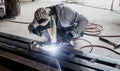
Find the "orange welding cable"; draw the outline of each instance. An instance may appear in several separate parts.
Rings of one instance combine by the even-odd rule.
[[[86,35],[98,37],[120,37],[120,35],[100,35],[103,29],[103,27],[101,25],[92,23],[91,21],[85,29],[84,32],[85,36]]]
[[[74,39],[77,40],[82,40],[87,42],[91,45],[93,44],[89,41],[85,39],[77,38],[79,39]],[[92,52],[93,48],[92,46],[91,49],[89,52],[90,54]]]
[[[120,53],[114,50],[104,46],[98,45],[86,45],[79,48],[81,49],[89,47],[92,47],[103,48],[111,51],[119,55],[120,55]]]

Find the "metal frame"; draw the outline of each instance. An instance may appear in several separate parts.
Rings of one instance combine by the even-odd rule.
[[[34,61],[48,65],[55,68],[58,68],[58,66],[57,66],[55,61],[57,60],[59,62],[60,66],[63,71],[79,71],[81,70],[80,66],[81,67],[84,69],[99,71],[119,71],[120,60],[115,59],[102,56],[86,53],[84,53],[80,51],[75,50],[71,48],[66,48],[58,50],[60,51],[55,55],[50,55],[49,53],[45,52],[42,50],[38,48],[31,48],[30,45],[31,41],[34,41],[31,39],[25,38],[18,36],[12,35],[5,33],[0,32],[0,50],[1,50],[12,53],[13,54],[29,59],[33,60]],[[50,64],[49,65],[48,60],[50,60]]]

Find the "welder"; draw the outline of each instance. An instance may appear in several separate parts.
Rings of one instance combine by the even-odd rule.
[[[30,33],[33,33],[39,36],[44,36],[48,39],[44,42],[47,43],[62,43],[60,42],[65,43],[63,42],[68,43],[74,38],[78,38],[83,36],[83,34],[84,30],[88,23],[88,19],[82,15],[81,15],[78,13],[74,11],[67,6],[63,4],[58,4],[56,5],[55,5],[43,8],[44,7],[40,8],[39,8],[35,11],[34,16],[33,22],[30,25],[29,23],[28,29]]]

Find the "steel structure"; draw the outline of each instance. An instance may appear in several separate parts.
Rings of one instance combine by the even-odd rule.
[[[9,34],[0,32],[0,50],[8,52],[25,58],[28,59],[35,61],[39,63],[45,64],[49,66],[53,67],[60,70],[57,71],[60,71],[91,71],[120,71],[120,60],[106,57],[89,53],[85,53],[81,51],[75,50],[66,45],[62,46],[63,47],[59,49],[59,50],[55,55],[51,55],[50,53],[44,51],[39,48],[33,47],[31,49],[30,43],[34,40],[26,38]],[[33,68],[30,67],[25,65],[0,56],[0,65],[5,67],[11,70],[16,71],[22,71],[23,68],[24,70],[25,71],[38,71],[37,69]],[[48,64],[48,59],[51,62],[49,63]],[[8,66],[6,63],[6,62],[10,64]],[[19,67],[19,68],[17,67],[17,70],[16,67],[17,66],[20,66]],[[12,67],[12,66],[16,66],[15,67]],[[39,42],[38,40],[37,42]]]

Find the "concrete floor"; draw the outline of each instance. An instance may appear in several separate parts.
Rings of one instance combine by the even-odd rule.
[[[72,4],[64,3],[66,5],[70,7],[74,10],[88,18],[89,21],[94,23],[102,25],[104,29],[101,34],[104,35],[119,35],[120,33],[120,14],[119,14],[109,11],[101,9],[93,8],[89,7],[76,4]],[[54,0],[50,1],[44,0],[37,0],[34,2],[29,1],[31,0],[20,0],[21,4],[21,13],[20,15],[16,17],[15,21],[30,22],[32,22],[34,12],[37,8],[42,7],[49,6],[61,3],[59,0],[55,1]],[[0,21],[0,32],[3,32],[12,34],[24,37],[31,38],[37,40],[42,40],[40,41],[44,40],[44,37],[39,37],[33,34],[31,34],[29,33],[27,28],[28,24],[23,24],[15,23],[4,21]],[[120,56],[112,52],[105,49],[99,48],[94,48],[94,51],[93,49],[92,53],[105,56],[113,58],[120,59]],[[113,46],[110,45],[103,42],[99,41],[98,37],[94,37],[85,35],[83,38],[87,40],[88,40],[94,44],[96,44],[106,46],[113,49]],[[79,46],[81,46],[87,44],[89,44],[83,41],[78,40],[80,41],[75,42],[77,43],[77,47],[76,45],[75,49],[79,50]],[[106,39],[111,39],[109,40],[116,42],[114,43],[119,43],[120,41],[120,37],[116,37],[118,38],[108,38]],[[82,51],[87,52],[89,52],[90,48],[84,48],[86,49],[82,49]],[[118,49],[116,49],[116,51],[120,52],[120,48]],[[91,4],[88,1],[89,5]],[[103,4],[102,6],[104,6]],[[85,44],[82,44],[83,43]]]

